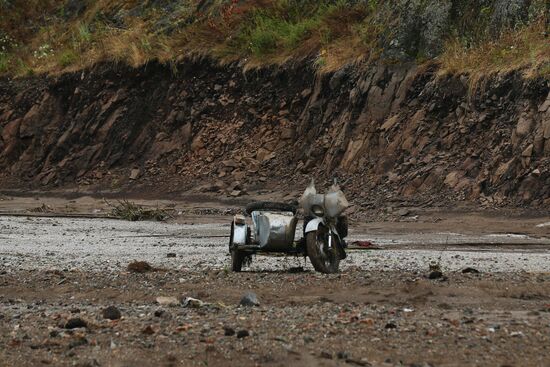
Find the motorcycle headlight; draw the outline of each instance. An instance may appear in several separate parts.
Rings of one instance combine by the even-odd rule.
[[[323,207],[318,205],[313,205],[315,206],[312,206],[311,210],[315,216],[316,215],[318,217],[323,217],[324,215],[324,209]]]

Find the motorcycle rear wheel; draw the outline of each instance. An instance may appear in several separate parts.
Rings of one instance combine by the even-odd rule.
[[[328,233],[321,226],[319,230],[310,232],[306,234],[306,247],[308,256],[315,270],[319,272],[329,274],[338,272],[340,260],[336,247],[337,238],[333,235],[332,240],[333,245],[331,249],[328,249]]]

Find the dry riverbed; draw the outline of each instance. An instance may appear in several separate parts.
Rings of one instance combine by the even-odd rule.
[[[513,366],[550,366],[550,240],[538,223],[548,222],[547,218],[528,220],[525,231],[506,232],[514,226],[478,230],[473,226],[453,232],[451,226],[421,223],[354,225],[350,240],[368,240],[378,245],[379,250],[352,250],[339,275],[323,275],[313,272],[308,262],[301,258],[257,257],[247,272],[236,274],[228,271],[227,237],[229,217],[210,216],[184,217],[170,223],[136,222],[102,219],[22,216],[0,216],[0,365],[37,366],[204,366],[208,365],[267,366],[457,366],[468,365]],[[133,260],[147,261],[154,269],[143,273],[130,272],[127,267]],[[241,299],[248,291],[256,294],[260,306],[238,306]],[[428,279],[430,262],[440,263],[444,277]]]

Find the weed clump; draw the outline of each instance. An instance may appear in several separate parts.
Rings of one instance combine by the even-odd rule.
[[[148,220],[157,221],[164,221],[172,217],[166,210],[159,208],[146,208],[142,206],[136,204],[127,200],[117,201],[117,204],[112,204],[108,202],[106,203],[111,207],[111,211],[110,215],[113,217],[130,221],[144,221]]]

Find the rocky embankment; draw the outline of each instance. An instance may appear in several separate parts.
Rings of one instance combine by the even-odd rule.
[[[396,199],[434,206],[461,199],[488,205],[506,205],[540,207],[550,204],[550,82],[544,78],[527,79],[519,72],[497,75],[474,87],[466,75],[441,75],[436,66],[392,65],[358,65],[345,67],[334,73],[318,75],[309,62],[245,71],[238,65],[220,66],[210,60],[195,60],[180,64],[176,69],[156,63],[137,69],[109,64],[70,74],[0,81],[0,187],[4,189],[33,189],[78,188],[82,191],[124,191],[152,187],[159,193],[192,191],[221,193],[236,196],[268,189],[287,194],[301,188],[310,174],[324,180],[337,175],[355,203],[364,207],[383,206]]]

